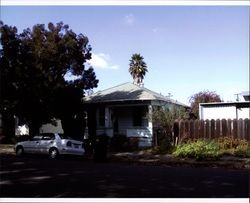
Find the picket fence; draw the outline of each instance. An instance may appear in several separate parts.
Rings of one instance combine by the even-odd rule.
[[[219,119],[217,120],[180,120],[175,122],[174,126],[174,132],[175,136],[178,137],[178,141],[188,138],[190,139],[205,138],[209,139],[222,137],[229,136],[240,139],[245,139],[249,141],[250,141],[250,119],[238,119],[240,120],[234,119],[235,120],[227,119],[229,120],[224,119],[220,120]]]

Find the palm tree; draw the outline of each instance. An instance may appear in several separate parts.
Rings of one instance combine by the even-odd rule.
[[[143,85],[143,80],[146,73],[147,72],[148,72],[146,63],[142,60],[145,59],[139,54],[133,54],[130,60],[129,69],[129,71],[131,75],[133,78],[133,83],[140,86]]]

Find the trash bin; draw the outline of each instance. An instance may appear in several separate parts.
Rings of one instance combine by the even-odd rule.
[[[107,161],[107,154],[108,140],[108,136],[104,135],[100,135],[102,136],[97,136],[95,140],[94,149],[94,160],[97,161],[102,162]]]

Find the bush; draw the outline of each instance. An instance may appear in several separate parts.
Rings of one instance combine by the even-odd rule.
[[[199,160],[201,159],[208,158],[217,158],[220,156],[225,155],[229,155],[243,157],[250,157],[250,145],[247,140],[240,139],[236,139],[232,137],[223,137],[212,140],[206,140],[202,139],[194,140],[189,140],[182,144],[178,146],[177,147],[173,154],[178,157],[182,157],[195,158]]]
[[[250,146],[247,140],[234,138],[232,137],[223,137],[216,139],[216,141],[218,144],[219,145],[221,154],[226,155],[232,155],[242,157],[250,157]]]
[[[178,157],[183,157],[194,158],[198,160],[201,160],[205,158],[218,158],[220,154],[219,153],[219,146],[216,142],[212,141],[204,140],[199,139],[201,140],[191,141],[190,141],[184,144],[177,146],[177,147],[173,154],[174,155]]]
[[[171,138],[168,136],[166,136],[159,141],[159,145],[154,147],[152,151],[155,154],[159,153],[161,154],[168,153],[172,153],[172,152],[174,148],[174,146],[173,146]]]
[[[239,146],[235,149],[234,154],[235,156],[242,157],[250,157],[250,146],[249,145],[247,146]]]
[[[228,136],[226,137],[221,137],[217,139],[214,140],[218,143],[218,144],[220,148],[220,149],[224,150],[231,149],[235,149],[239,147],[247,147],[248,145],[248,144],[247,140],[234,138],[230,136],[230,137]]]

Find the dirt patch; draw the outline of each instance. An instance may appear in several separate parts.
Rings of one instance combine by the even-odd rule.
[[[0,144],[0,154],[14,154],[14,145]]]

